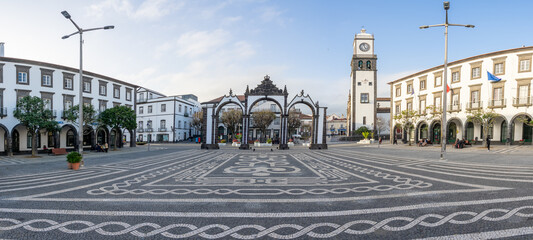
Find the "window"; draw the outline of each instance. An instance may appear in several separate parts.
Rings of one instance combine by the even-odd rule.
[[[471,94],[471,102],[474,103],[478,103],[479,101],[479,90],[474,90],[476,91],[472,91]]]
[[[407,92],[408,94],[412,94],[413,92],[413,88],[412,84],[408,84],[407,87]]]
[[[73,103],[74,95],[63,95],[64,110],[66,110],[70,109],[73,105]]]
[[[181,129],[181,121],[178,121],[178,129]]]
[[[529,92],[529,85],[521,85],[519,86],[518,95],[518,100],[517,104],[530,104],[529,97],[530,96]]]
[[[453,94],[452,99],[452,106],[458,106],[459,104],[459,94]]]
[[[63,88],[69,90],[73,90],[73,78],[74,74],[67,73],[63,73],[63,79],[64,85],[63,83]]]
[[[99,88],[99,94],[102,96],[106,96],[107,94],[107,83],[105,82],[100,81]]]
[[[412,102],[407,102],[407,111],[412,111],[413,107],[412,109]]]
[[[452,82],[459,82],[460,80],[460,72],[458,71],[454,72],[452,72]]]
[[[143,107],[139,107],[139,114],[143,114]]]
[[[0,64],[0,83],[3,83],[3,65],[5,64],[1,63]]]
[[[502,98],[502,88],[500,87],[496,87],[498,88],[494,88],[493,91],[493,100],[501,100]]]
[[[420,90],[425,90],[426,88],[426,80],[421,80],[420,83]]]
[[[107,101],[100,100],[99,103],[99,111],[102,112],[106,110],[107,108]]]
[[[179,110],[177,111],[182,112],[182,106],[183,105],[179,104],[179,109],[178,107]]]
[[[371,61],[367,61],[366,63],[367,69],[371,69],[372,68],[372,64]]]
[[[166,104],[162,104],[161,107],[161,112],[166,112]]]
[[[471,78],[474,79],[480,78],[481,76],[481,68],[479,67],[476,67],[472,68]]]
[[[357,85],[360,86],[363,84],[360,82],[358,82]]]
[[[441,108],[441,97],[439,96],[440,97],[435,97],[434,100],[434,105],[437,110],[440,110]]]
[[[400,104],[396,104],[395,109],[395,114],[397,115],[401,113],[401,105]]]
[[[42,75],[42,86],[44,86],[51,87],[52,85],[52,76],[50,75]]]
[[[369,103],[369,93],[361,93],[361,103]]]
[[[160,128],[165,129],[166,127],[166,120],[161,120],[160,123]]]
[[[401,95],[401,86],[400,85],[396,87],[396,97],[400,97]]]
[[[366,116],[363,116],[363,125],[366,125]]]
[[[113,93],[113,97],[119,99],[120,97],[120,86],[118,85],[114,85],[113,88],[114,88]]]
[[[519,72],[529,72],[531,69],[531,59],[522,59],[524,60],[520,60],[519,68]]]
[[[52,110],[53,109],[52,104],[53,94],[45,93],[41,93],[41,99],[43,100],[45,109],[50,110]]]
[[[360,60],[358,62],[358,69],[362,69],[363,67],[363,62],[364,61]]]
[[[425,114],[426,110],[426,101],[425,99],[421,99],[420,102],[420,113],[421,113]]]
[[[70,147],[74,146],[75,141],[75,137],[74,133],[72,129],[71,129],[67,131],[67,137],[66,146],[68,147]]]
[[[368,86],[372,86],[372,82],[367,83],[370,85]]]
[[[502,62],[500,63],[495,63],[494,66],[494,74],[504,74],[504,63]]]
[[[132,100],[131,98],[132,94],[132,90],[130,89],[126,89],[126,99],[127,101],[131,101]]]
[[[26,66],[15,65],[16,69],[17,77],[17,84],[20,84],[29,85],[29,80],[30,67]]]
[[[48,131],[47,133],[48,137],[48,147],[55,147],[54,138],[54,133],[52,131]]]
[[[32,148],[33,142],[32,136],[30,132],[28,132],[27,135],[27,148]],[[39,132],[35,134],[37,138],[37,148],[40,148],[41,144],[40,130]]]
[[[152,113],[152,106],[148,106],[147,114],[148,113]]]
[[[435,87],[443,86],[442,85],[442,76],[439,75],[435,77]]]
[[[280,119],[279,118],[275,118],[275,120],[273,122],[274,125],[280,125]]]
[[[31,91],[27,90],[16,90],[16,92],[17,98],[16,96],[17,102],[24,97],[29,96],[29,95]]]
[[[138,124],[138,128],[141,129],[143,128],[143,121],[139,121]]]
[[[84,79],[83,82],[83,92],[90,93],[91,93],[91,80],[89,79]]]

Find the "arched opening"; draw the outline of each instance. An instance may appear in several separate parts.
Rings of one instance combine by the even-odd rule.
[[[394,127],[394,129],[393,134],[394,134],[393,138],[393,142],[396,143],[397,143],[397,141],[402,139],[402,135],[403,131],[401,126],[400,124],[396,124]]]
[[[239,147],[241,143],[242,138],[243,124],[243,118],[244,112],[240,104],[232,101],[228,101],[223,103],[217,107],[215,114],[216,118],[216,141],[220,143],[221,142],[226,142],[232,146]],[[184,136],[188,133],[184,132]],[[235,142],[235,144],[232,143]]]
[[[109,133],[107,129],[103,127],[99,127],[97,130],[97,138],[96,140],[97,144],[104,145],[106,143],[108,143],[108,135]],[[141,137],[142,139],[142,135],[140,135]]]
[[[7,155],[8,151],[8,140],[9,132],[7,128],[4,125],[0,124],[0,143],[4,143],[2,144],[0,144],[0,153]]]
[[[250,119],[248,135],[248,139],[255,142],[265,143],[280,144],[281,128],[281,118],[282,108],[281,104],[277,101],[273,99],[269,98],[261,98],[253,102],[250,106]],[[258,113],[264,111],[273,113],[274,117],[273,119],[266,119],[271,121],[265,121],[265,116],[262,116]],[[269,122],[271,123],[267,125],[263,125]]]
[[[76,135],[73,129],[69,129],[66,133],[66,147],[75,147],[76,139]]]
[[[468,140],[470,142],[475,139],[474,130],[474,123],[471,121],[470,121],[466,123],[466,140]]]
[[[287,134],[289,142],[293,142],[294,144],[298,144],[315,143],[316,121],[316,114],[314,108],[308,103],[297,102],[289,106],[289,115],[287,121],[288,127],[287,125],[288,134]],[[333,126],[329,126],[330,128]]]
[[[110,134],[110,140],[109,138],[110,143],[110,145],[109,143],[110,148],[121,148],[122,146],[122,140],[121,135],[122,137],[122,131],[118,128],[112,128]],[[151,137],[148,138],[152,137],[150,136],[151,134],[147,135]]]
[[[94,140],[95,138],[93,128],[90,126],[84,126],[83,137],[83,146],[86,147],[93,147]]]
[[[463,137],[463,133],[462,122],[457,118],[453,118],[448,121],[447,134],[446,133],[447,139],[447,143],[449,143],[453,144],[458,139],[462,139]]]
[[[506,121],[502,121],[502,123],[500,125],[500,141],[503,143],[507,143],[507,123]]]
[[[428,126],[426,122],[420,122],[419,124],[418,122],[417,132],[416,136],[415,141],[418,142],[421,140],[428,139],[429,133],[428,133],[429,131]]]
[[[20,135],[18,130],[16,129],[15,128],[12,132],[12,144],[13,152],[16,153],[20,152]]]
[[[440,122],[436,122],[432,125],[431,132],[431,139],[432,143],[436,144],[440,144],[441,142],[441,126]]]
[[[533,127],[526,123],[531,122],[532,118],[529,114],[525,113],[521,113],[514,116],[511,122],[512,123],[511,128],[511,138],[514,144],[515,143],[525,143],[530,144],[532,141],[532,137],[533,133],[532,132]]]
[[[77,148],[78,140],[78,136],[75,127],[69,124],[67,124],[62,126],[59,132],[59,142],[58,146],[55,147],[60,148],[70,148],[72,149]]]

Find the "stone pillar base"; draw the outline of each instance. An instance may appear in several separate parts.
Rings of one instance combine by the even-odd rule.
[[[201,148],[202,149],[219,149],[219,148],[218,144],[208,144],[202,143]]]
[[[279,144],[279,150],[289,150],[289,148],[288,144]]]
[[[250,149],[249,144],[242,144],[241,142],[241,146],[240,144],[239,149],[244,150],[249,150]]]
[[[318,150],[324,149],[328,149],[327,146],[327,144],[310,144],[310,145],[309,149]]]

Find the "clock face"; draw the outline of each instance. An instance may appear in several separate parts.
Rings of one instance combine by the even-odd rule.
[[[359,49],[364,52],[368,51],[370,49],[370,45],[367,43],[362,43],[359,45]]]

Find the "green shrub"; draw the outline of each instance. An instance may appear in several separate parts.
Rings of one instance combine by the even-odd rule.
[[[362,132],[363,137],[366,139],[368,139],[368,137],[370,133],[371,132],[366,131],[364,132]]]
[[[272,143],[272,139],[268,138],[270,139],[267,139],[267,143],[271,144]]]
[[[220,140],[220,143],[226,143],[226,141],[227,140],[224,139]]]
[[[72,163],[77,163],[81,162],[82,158],[82,155],[80,153],[76,152],[72,151],[74,152],[70,152],[66,157],[67,157],[67,162]]]

